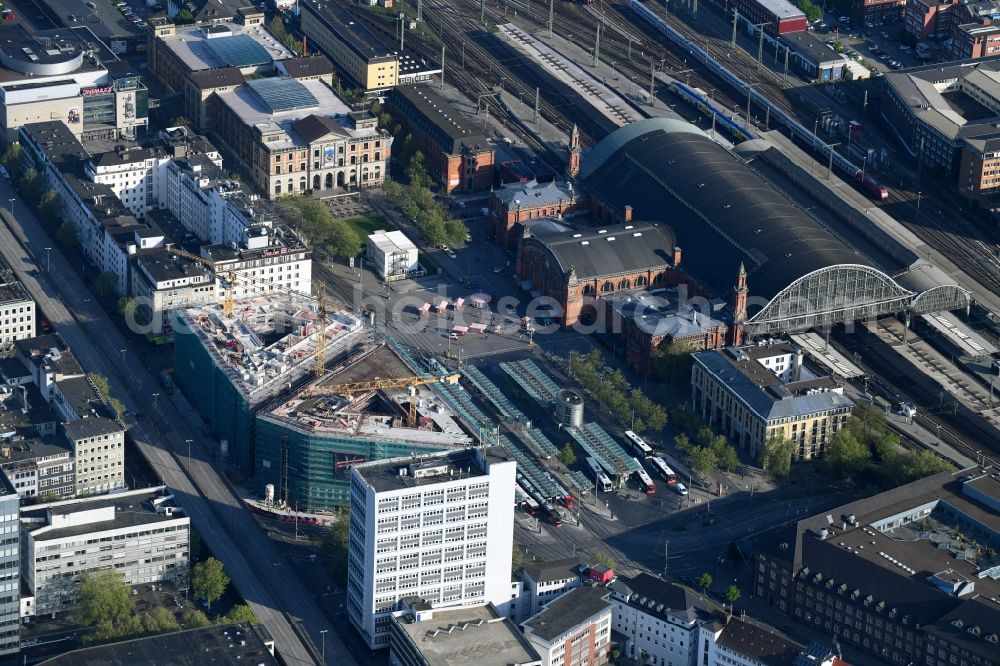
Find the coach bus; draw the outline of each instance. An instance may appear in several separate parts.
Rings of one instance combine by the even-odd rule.
[[[661,457],[654,457],[650,459],[650,461],[653,467],[669,486],[677,483],[677,475],[666,463]]]
[[[653,454],[653,449],[640,437],[634,432],[629,430],[624,433],[629,442],[632,449],[640,459],[651,457]]]
[[[587,457],[586,462],[596,482],[598,489],[608,493],[613,490],[613,485],[610,479],[608,478],[600,464],[592,457]]]

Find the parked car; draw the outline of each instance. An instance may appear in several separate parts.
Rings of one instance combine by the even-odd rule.
[[[5,166],[1,165],[0,166],[0,176],[1,176],[6,179],[10,179],[10,175]]]

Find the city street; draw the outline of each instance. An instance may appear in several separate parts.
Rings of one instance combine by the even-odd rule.
[[[233,583],[274,637],[276,645],[288,665],[318,664],[320,632],[332,627],[309,595],[241,504],[213,463],[200,436],[169,400],[152,400],[159,387],[139,358],[77,277],[68,262],[21,200],[13,199],[14,226],[6,206],[3,213],[5,223],[0,230],[0,250],[57,331],[62,334],[85,369],[105,375],[109,379],[112,395],[119,397],[130,413],[145,412],[151,418],[130,425],[130,433],[138,446],[176,496],[211,550],[224,563]],[[355,664],[334,631],[326,637],[330,655],[336,655],[336,664]],[[8,182],[1,183],[0,192],[6,200],[13,198]],[[188,442],[193,443],[188,459]]]

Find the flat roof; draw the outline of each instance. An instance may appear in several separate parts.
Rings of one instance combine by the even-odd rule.
[[[576,627],[591,621],[597,616],[605,612],[610,612],[611,603],[606,599],[612,592],[605,587],[585,586],[570,591],[549,602],[541,612],[521,624],[524,628],[545,641],[550,642]]]
[[[796,659],[803,650],[802,646],[765,629],[734,617],[721,629],[716,643],[769,666],[794,666]]]
[[[522,572],[536,582],[545,582],[577,578],[580,577],[579,569],[581,565],[581,559],[574,557],[545,562],[531,563],[525,564]]]
[[[368,241],[376,246],[386,254],[390,254],[396,252],[406,252],[417,249],[414,243],[407,238],[403,232],[396,230],[387,231],[383,230],[378,230],[368,235]]]
[[[228,67],[249,67],[269,64],[274,61],[294,58],[293,54],[261,24],[246,26],[233,22],[226,21],[216,23],[186,26],[177,26],[174,34],[157,38],[173,53],[177,56],[189,71],[195,71]]]
[[[46,439],[35,437],[27,437],[19,435],[12,438],[0,440],[0,465],[7,467],[22,461],[28,461],[51,457],[68,457],[72,455],[72,448],[65,443],[56,439]]]
[[[124,429],[122,425],[117,421],[113,419],[101,416],[93,416],[68,421],[63,424],[63,428],[66,433],[67,437],[74,441],[83,438],[121,433]]]
[[[437,129],[440,136],[435,139],[448,144],[441,147],[451,154],[457,154],[465,147],[471,150],[491,150],[490,140],[483,134],[481,127],[463,113],[432,86],[425,83],[395,87],[392,95],[425,118],[427,122]]]
[[[106,495],[101,495],[34,505],[22,508],[21,515],[36,542],[52,540],[99,532],[181,519],[187,517],[167,493],[166,485]],[[113,519],[101,520],[102,514],[95,514],[74,519],[72,515],[113,507]],[[157,506],[174,508],[174,515],[158,512],[153,499],[160,500]],[[66,527],[55,526],[53,522],[63,523],[59,516],[65,517]],[[82,521],[74,525],[74,520]]]
[[[401,457],[360,464],[352,468],[378,493],[418,487],[433,483],[438,483],[449,480],[448,469],[456,472],[453,478],[484,477],[488,475],[488,469],[482,463],[490,464],[513,461],[504,448],[495,446],[478,449],[469,448],[407,457]],[[445,469],[444,473],[420,476],[420,470]],[[409,473],[401,474],[400,469],[417,470],[415,477]]]
[[[780,20],[786,20],[799,17],[805,18],[805,14],[796,6],[787,0],[755,0],[756,3],[775,16]]]
[[[47,666],[202,666],[209,664],[216,666],[278,666],[279,662],[273,654],[274,643],[263,624],[227,624],[175,632],[75,650],[58,655],[41,663]]]
[[[337,0],[301,0],[300,5],[302,10],[310,13],[321,20],[340,40],[360,56],[369,60],[382,59],[395,59],[396,51],[391,47],[387,45],[361,22],[356,19],[349,9]]]
[[[409,638],[412,648],[418,652],[428,666],[507,666],[518,664],[540,663],[538,654],[524,638],[522,632],[506,618],[501,617],[490,605],[449,610],[435,610],[431,619],[417,622],[401,617],[394,616],[395,625]]]
[[[615,293],[601,298],[624,320],[630,320],[641,332],[654,337],[665,336],[675,339],[707,334],[712,331],[728,326],[730,318],[719,318],[722,307],[714,308],[711,302],[689,300],[678,298],[676,290],[671,292],[654,294],[646,291]],[[718,301],[718,305],[723,305],[723,301]],[[704,307],[697,306],[704,303]]]

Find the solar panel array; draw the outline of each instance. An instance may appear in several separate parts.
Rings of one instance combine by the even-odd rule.
[[[268,108],[270,113],[274,113],[314,107],[318,106],[318,102],[306,86],[297,80],[287,77],[273,77],[248,81],[247,84],[264,105]]]
[[[235,67],[246,67],[272,64],[272,59],[264,47],[248,35],[235,35],[233,36],[221,37],[205,40],[205,46],[212,54],[226,66]]]

